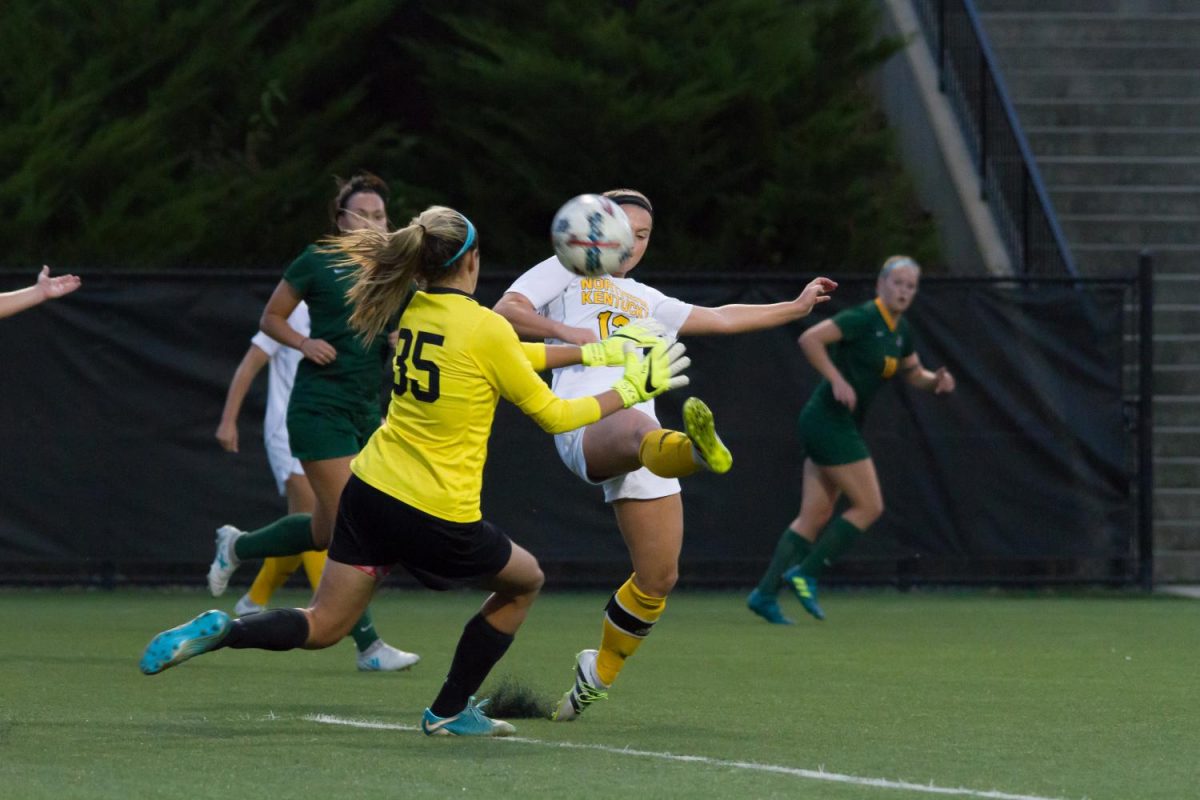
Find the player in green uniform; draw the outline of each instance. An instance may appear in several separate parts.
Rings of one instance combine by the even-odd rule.
[[[216,553],[207,578],[213,596],[223,594],[233,573],[243,559],[295,555],[312,550],[326,550],[331,539],[339,498],[350,476],[350,463],[379,425],[382,370],[388,355],[388,341],[381,337],[366,345],[349,323],[352,306],[346,295],[353,283],[352,267],[336,263],[338,258],[312,245],[290,264],[268,302],[259,324],[264,333],[304,355],[297,371],[286,417],[291,452],[301,463],[316,498],[312,514],[292,514],[248,534],[228,524],[217,530]],[[386,183],[370,173],[361,173],[340,184],[329,213],[339,236],[366,229],[382,232],[387,228]],[[350,632],[358,650],[358,668],[367,672],[404,670],[419,661],[419,657],[385,644],[378,636],[368,611]],[[286,322],[302,299],[310,307],[311,331],[304,336]]]
[[[942,394],[954,391],[954,377],[943,367],[931,372],[923,367],[913,348],[911,328],[903,317],[918,289],[920,266],[907,256],[893,256],[884,263],[877,281],[877,296],[874,300],[846,310],[806,331],[798,340],[806,358],[824,378],[800,413],[799,432],[807,456],[803,466],[802,503],[800,512],[783,533],[766,573],[747,599],[749,609],[773,624],[791,624],[779,608],[777,596],[782,583],[786,583],[811,615],[821,620],[825,617],[817,601],[817,581],[824,568],[852,546],[857,537],[877,520],[885,509],[876,470],[860,430],[867,410],[878,389],[898,373],[916,388]],[[843,493],[849,501],[849,509],[831,522],[835,503]]]

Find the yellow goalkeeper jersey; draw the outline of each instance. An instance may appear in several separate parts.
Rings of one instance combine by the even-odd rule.
[[[601,408],[593,396],[568,400],[556,397],[536,372],[546,367],[545,344],[521,343],[508,321],[459,290],[435,288],[416,292],[399,322],[399,339],[393,364],[394,384],[386,420],[351,464],[352,472],[371,486],[431,515],[453,522],[472,522],[481,518],[480,495],[488,441],[499,396],[504,396],[551,434],[571,430],[599,420]]]

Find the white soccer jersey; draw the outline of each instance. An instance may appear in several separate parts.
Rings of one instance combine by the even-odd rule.
[[[528,299],[540,315],[572,327],[592,329],[603,340],[621,326],[638,319],[651,318],[662,324],[670,337],[675,337],[692,310],[692,305],[673,298],[634,279],[603,276],[588,278],[577,276],[565,269],[554,256],[529,269],[509,287],[508,291],[521,294]],[[570,398],[597,394],[611,387],[623,374],[622,367],[592,367],[572,366],[554,370],[552,388],[558,396]],[[653,400],[639,406],[653,408]],[[547,340],[548,344],[561,343],[557,340]]]
[[[283,345],[261,331],[252,338],[251,343],[269,356],[268,373],[268,389],[266,409],[264,420],[264,439],[270,452],[272,443],[287,442],[286,414],[296,372],[303,355],[296,349]],[[311,330],[309,311],[305,302],[301,301],[287,319],[288,325],[303,336],[308,336]]]

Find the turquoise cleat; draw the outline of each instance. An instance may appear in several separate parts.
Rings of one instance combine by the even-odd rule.
[[[154,675],[202,653],[210,651],[220,644],[228,632],[231,624],[229,615],[219,610],[210,610],[179,626],[162,632],[155,636],[147,646],[139,663],[140,670],[147,675]]]
[[[444,718],[434,715],[429,708],[425,709],[421,724],[421,730],[428,736],[442,735],[455,736],[508,736],[514,734],[516,730],[514,726],[504,721],[491,719],[481,712],[489,701],[485,699],[476,704],[475,698],[471,696],[465,709],[452,717]]]
[[[793,567],[783,574],[783,578],[791,588],[804,609],[817,620],[824,620],[825,616],[817,601],[817,582],[815,578],[803,574],[798,567]]]
[[[791,625],[795,622],[783,615],[777,599],[761,592],[756,587],[747,598],[747,606],[750,610],[770,623],[780,625]]]

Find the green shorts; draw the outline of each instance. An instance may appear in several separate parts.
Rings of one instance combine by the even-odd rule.
[[[326,407],[288,406],[287,425],[291,451],[294,457],[302,461],[316,461],[357,455],[380,424],[380,414],[376,411],[367,409],[357,412],[352,412]]]
[[[811,403],[806,405],[799,416],[798,425],[800,439],[808,457],[816,464],[822,466],[837,466],[867,459],[870,455],[861,433],[850,413],[831,413],[818,405]]]

